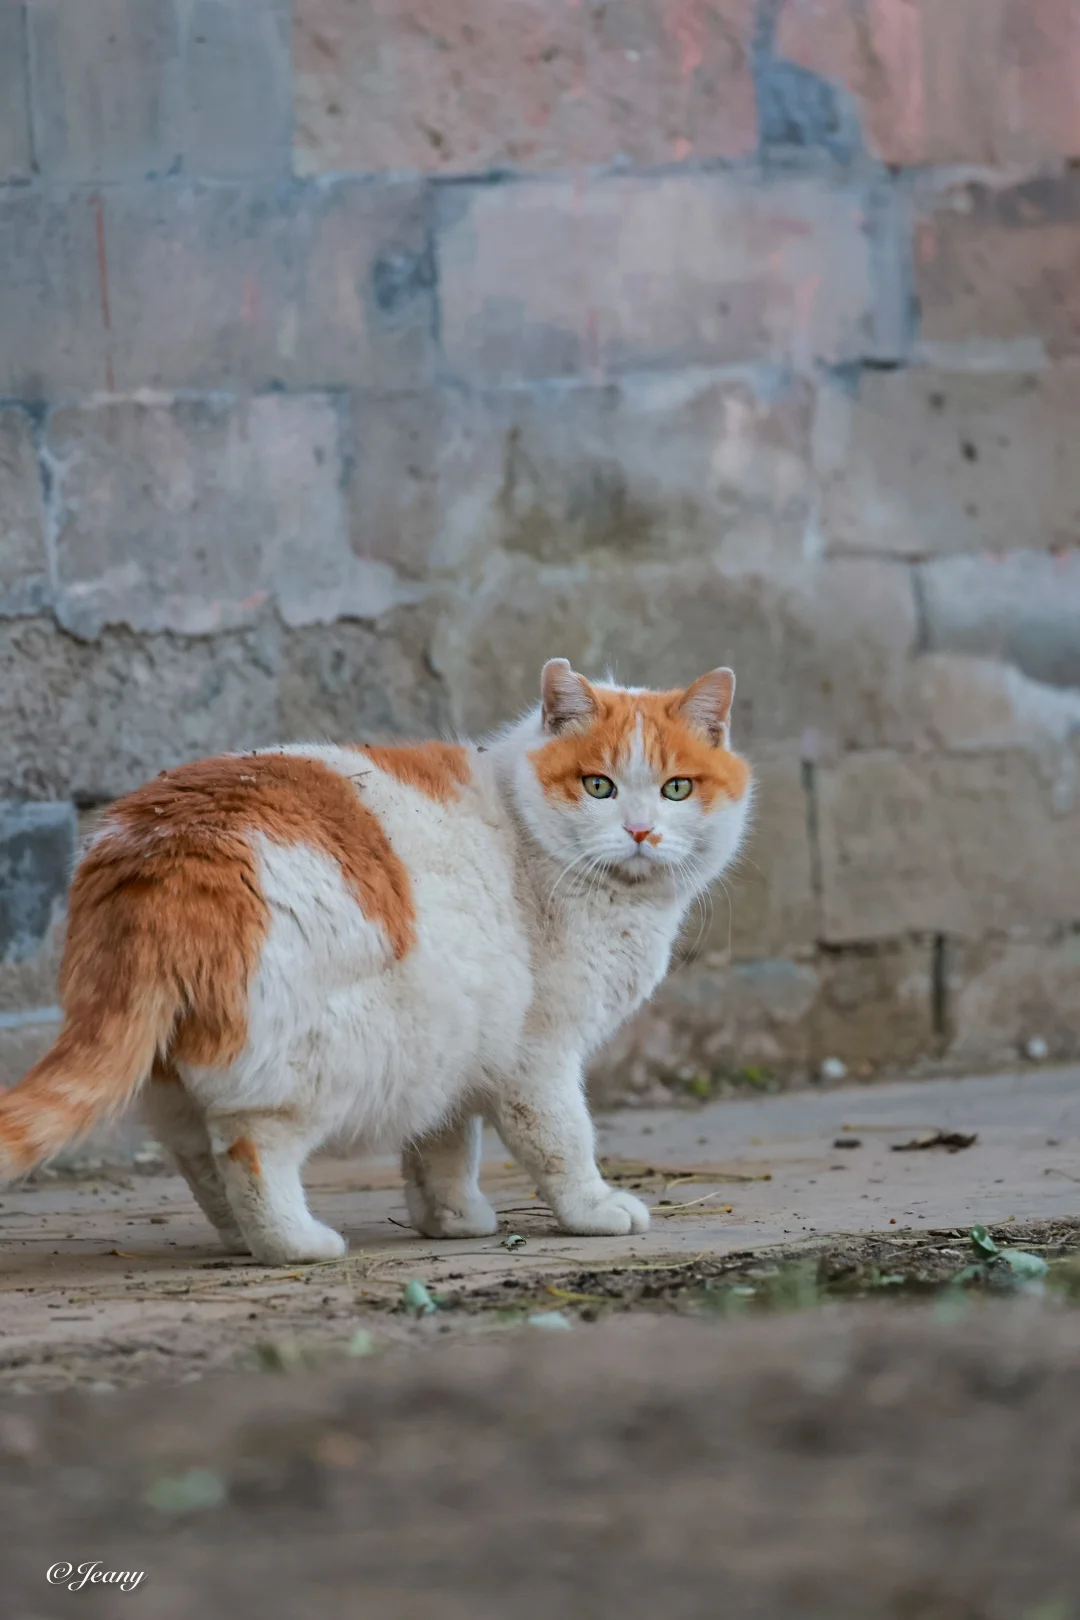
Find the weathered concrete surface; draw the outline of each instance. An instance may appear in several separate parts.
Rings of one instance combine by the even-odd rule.
[[[1069,356],[1080,352],[1080,297],[1073,272],[1080,239],[1080,175],[1069,169],[1063,174],[1026,179],[1016,184],[961,178],[928,179],[915,193],[919,208],[915,238],[916,289],[921,313],[920,340],[928,353],[963,359],[966,352],[991,360],[994,355]]]
[[[479,383],[624,370],[643,365],[680,366],[792,358],[799,369],[810,369],[814,361],[845,361],[875,350],[877,325],[892,325],[889,314],[878,311],[871,262],[868,199],[856,189],[800,178],[754,183],[733,172],[703,176],[613,177],[582,185],[570,180],[540,180],[514,187],[462,186],[439,193],[438,230],[443,347],[452,374]]]
[[[1033,163],[1080,152],[1080,45],[1069,0],[963,0],[869,0],[787,0],[779,9],[774,46],[777,56],[843,85],[856,99],[870,148],[891,164]]]
[[[533,171],[627,160],[639,164],[746,156],[757,142],[751,61],[753,0],[720,0],[697,14],[636,1],[610,6],[553,7],[540,0],[517,6],[512,29],[497,0],[469,0],[449,13],[427,0],[389,7],[357,7],[348,0],[299,0],[294,9],[297,166],[304,173],[414,169],[445,174],[513,168]]]
[[[177,1374],[204,1360],[210,1342],[215,1363],[272,1332],[279,1310],[317,1330],[320,1314],[399,1295],[405,1279],[421,1274],[433,1288],[451,1280],[468,1291],[509,1275],[555,1277],[587,1264],[654,1265],[664,1260],[809,1241],[828,1233],[887,1232],[1073,1216],[1080,1210],[1080,1068],[963,1081],[882,1086],[606,1117],[599,1124],[599,1150],[609,1174],[640,1190],[655,1209],[651,1232],[632,1239],[585,1239],[561,1236],[496,1141],[488,1146],[483,1179],[503,1217],[499,1237],[442,1244],[419,1238],[407,1229],[397,1166],[387,1161],[320,1161],[309,1174],[313,1208],[348,1234],[353,1259],[342,1265],[270,1270],[252,1266],[214,1270],[215,1243],[181,1180],[161,1173],[117,1179],[107,1171],[4,1192],[0,1204],[0,1382],[22,1382],[67,1360],[114,1352],[115,1344],[170,1344]],[[937,1127],[978,1134],[978,1143],[961,1153],[892,1151],[893,1146]],[[502,1239],[511,1230],[526,1238],[525,1246],[508,1251]],[[838,1139],[861,1145],[836,1149]]]
[[[35,0],[27,7],[30,30],[30,89],[33,105],[36,167],[42,174],[64,180],[137,179],[184,170],[221,175],[282,172],[288,169],[291,125],[291,77],[288,33],[289,7],[281,0],[90,0],[73,7],[60,0]]]

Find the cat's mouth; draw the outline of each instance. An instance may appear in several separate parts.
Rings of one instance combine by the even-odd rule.
[[[622,872],[637,880],[656,872],[664,863],[662,859],[653,848],[642,844],[623,856],[618,863]]]

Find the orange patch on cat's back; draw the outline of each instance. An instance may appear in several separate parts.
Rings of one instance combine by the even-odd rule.
[[[395,958],[404,957],[415,939],[415,914],[409,876],[374,813],[362,803],[353,783],[318,760],[283,754],[213,757],[165,773],[114,804],[74,877],[61,987],[65,1007],[87,1000],[103,960],[110,962],[119,1003],[133,1006],[154,988],[182,1007],[157,1078],[167,1079],[176,1060],[209,1067],[225,1067],[239,1056],[247,1039],[247,991],[270,925],[252,832],[280,846],[305,845],[332,859],[366,918],[382,927]]]
[[[591,689],[597,708],[596,718],[585,730],[564,732],[530,754],[539,783],[548,797],[576,803],[583,796],[582,777],[592,774],[616,775],[628,758],[636,738],[660,781],[677,776],[690,776],[707,807],[720,795],[733,801],[743,798],[752,774],[746,761],[729,750],[715,747],[676,711],[685,694],[681,691],[632,693],[595,687]]]
[[[459,798],[461,789],[472,778],[467,748],[435,741],[422,743],[379,746],[364,746],[363,751],[379,769],[438,803],[448,803]]]

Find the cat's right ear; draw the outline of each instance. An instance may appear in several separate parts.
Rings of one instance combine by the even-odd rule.
[[[589,724],[597,711],[591,687],[585,678],[574,671],[567,660],[558,658],[547,661],[543,668],[541,677],[542,721],[545,730],[554,736],[575,725],[582,726]]]

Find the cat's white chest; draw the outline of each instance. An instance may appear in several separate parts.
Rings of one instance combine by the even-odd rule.
[[[584,1050],[591,1051],[601,1044],[648,998],[666,973],[678,924],[677,912],[661,912],[602,894],[577,907],[566,907],[547,942],[546,960],[538,964],[536,1016],[543,1024],[558,1023],[567,1038],[577,1031]]]

